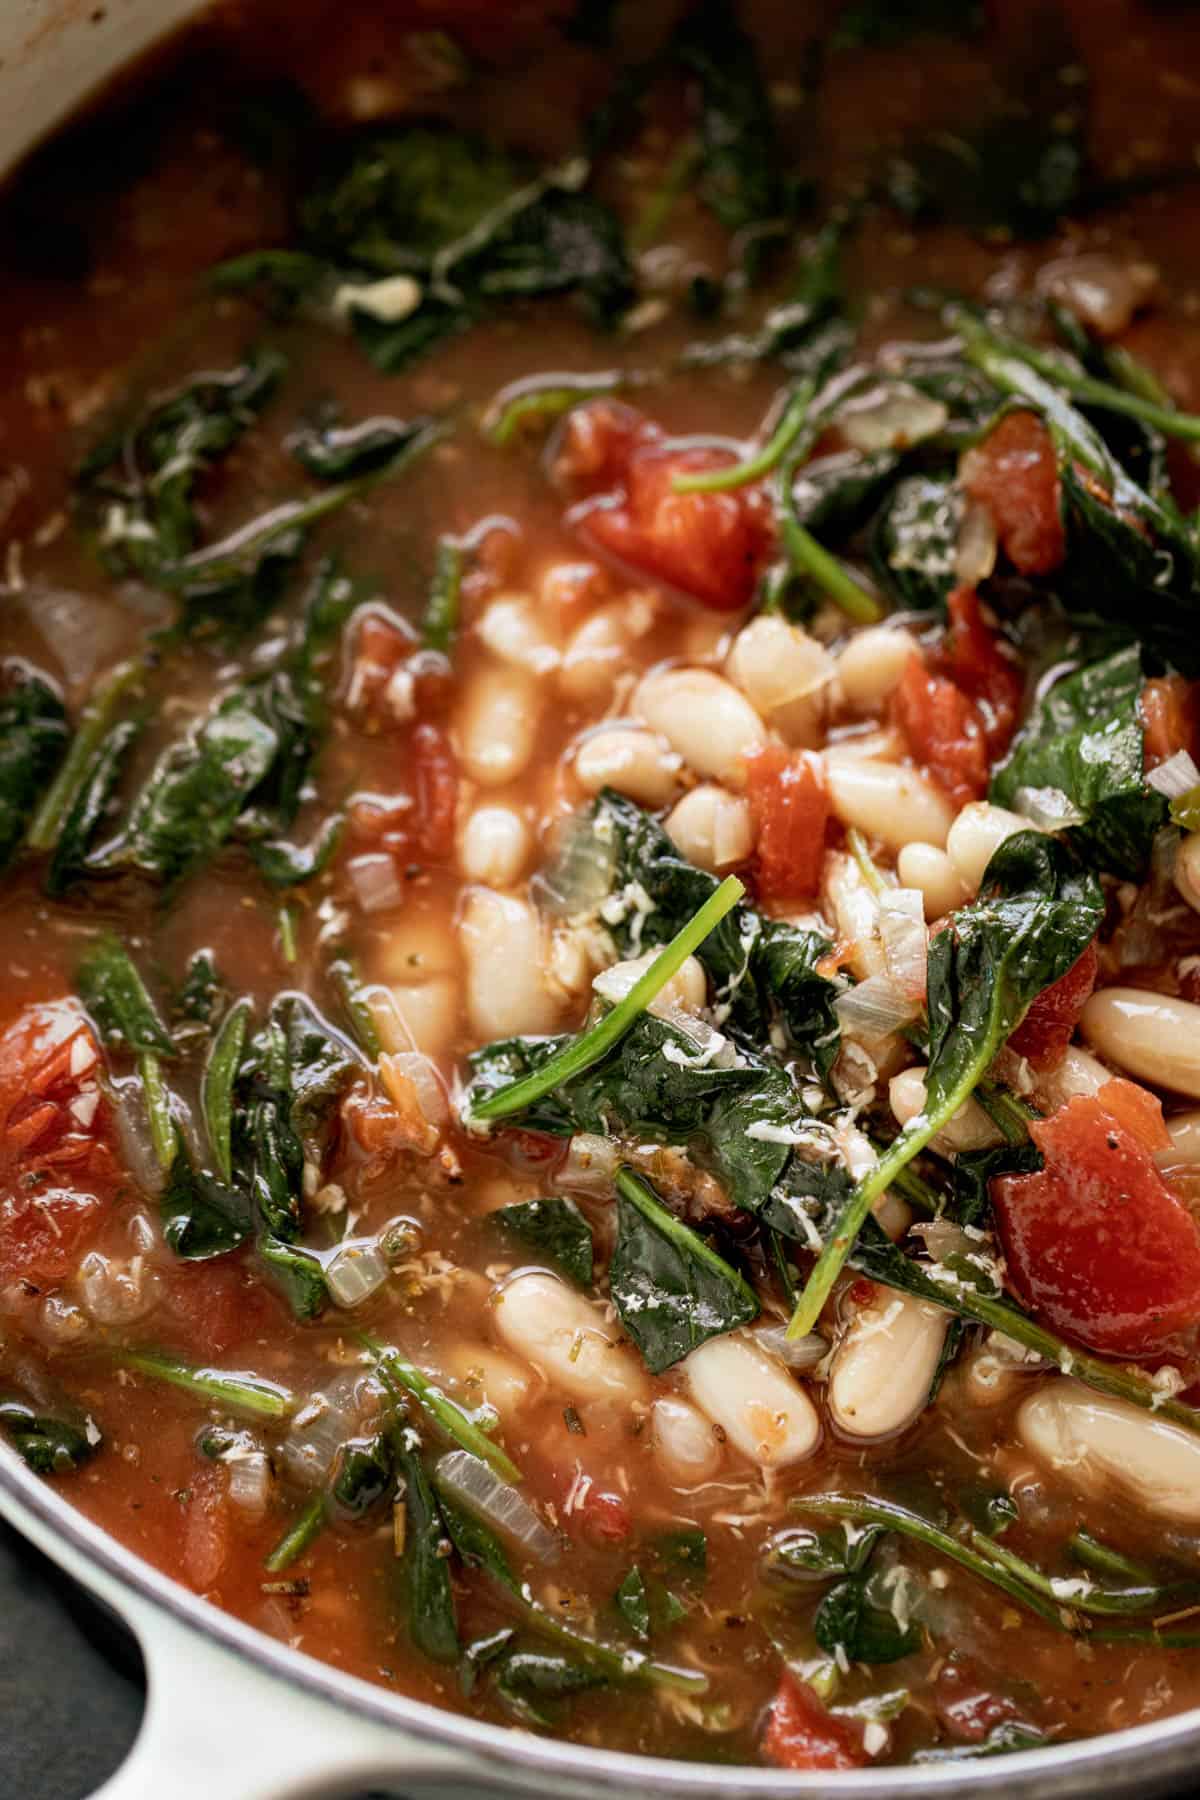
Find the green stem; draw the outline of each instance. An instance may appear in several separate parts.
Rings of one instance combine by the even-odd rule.
[[[882,895],[887,889],[888,885],[871,856],[865,835],[856,827],[850,827],[846,835],[848,846],[870,891],[877,897]]]
[[[426,647],[445,655],[450,653],[459,625],[461,585],[466,559],[462,546],[450,536],[443,536],[438,539],[434,572],[422,626],[422,638]]]
[[[264,1560],[264,1568],[271,1573],[277,1573],[287,1568],[303,1554],[321,1533],[327,1520],[326,1498],[323,1492],[315,1494],[308,1500],[287,1531]]]
[[[144,671],[141,661],[129,661],[119,666],[86,705],[66,756],[35,814],[26,840],[31,849],[44,852],[53,848],[64,820],[75,800],[95,753],[112,722],[122,700]]]
[[[113,1353],[118,1363],[200,1398],[256,1418],[284,1420],[295,1410],[296,1399],[288,1389],[252,1374],[193,1366],[171,1356],[154,1351],[122,1348]]]
[[[510,446],[527,421],[542,420],[548,424],[587,400],[617,391],[624,379],[616,373],[603,372],[593,376],[555,378],[535,377],[503,390],[488,407],[481,425],[482,435],[495,447],[505,449]]]
[[[838,560],[822,547],[796,516],[793,486],[795,463],[789,458],[780,470],[777,488],[777,516],[782,546],[793,567],[810,578],[857,624],[877,623],[883,616],[882,605],[844,569]]]
[[[978,1552],[1046,1598],[1082,1614],[1100,1616],[1125,1616],[1172,1609],[1190,1604],[1200,1596],[1200,1583],[1180,1584],[1175,1591],[1161,1584],[1151,1583],[1120,1591],[1105,1590],[1088,1581],[1088,1592],[1064,1598],[1055,1593],[1055,1581],[1013,1551],[973,1528],[969,1541]]]
[[[788,400],[773,434],[756,456],[722,468],[676,475],[672,483],[673,492],[679,493],[727,491],[760,480],[773,470],[792,447],[807,423],[815,385],[810,379],[800,384]]]
[[[1154,1583],[1154,1571],[1146,1565],[1113,1548],[1083,1529],[1078,1529],[1069,1540],[1069,1548],[1079,1564],[1106,1575],[1119,1577],[1144,1585]]]
[[[291,906],[285,902],[278,910],[278,924],[281,954],[286,964],[290,966],[296,964],[298,951],[294,914]]]
[[[364,1054],[373,1062],[377,1062],[383,1048],[376,1024],[354,961],[349,955],[344,953],[336,956],[329,966],[328,974],[340,998],[355,1038]]]
[[[632,226],[629,241],[634,250],[643,250],[658,242],[676,204],[700,167],[704,154],[702,146],[696,139],[689,137],[678,148],[667,167],[662,181]]]
[[[975,1097],[1010,1146],[1025,1144],[1029,1137],[1028,1122],[1041,1116],[1010,1090],[997,1083],[983,1080],[975,1087]]]
[[[723,1259],[707,1242],[664,1207],[631,1168],[624,1166],[619,1169],[615,1178],[616,1191],[674,1245],[693,1260],[703,1264],[715,1275],[725,1281],[758,1311],[759,1303],[756,1292],[730,1264]]]
[[[538,1069],[490,1095],[471,1110],[468,1124],[483,1124],[514,1115],[598,1063],[627,1032],[688,958],[741,899],[746,891],[740,880],[730,875],[640,977],[628,994],[589,1030],[577,1036]]]
[[[1187,442],[1200,442],[1200,417],[1179,411],[1167,402],[1149,396],[1145,379],[1148,372],[1137,370],[1140,379],[1123,388],[1074,368],[1052,352],[1044,351],[1001,333],[989,333],[998,346],[1027,363],[1029,367],[1079,400],[1139,419],[1168,435]]]
[[[395,1397],[403,1399],[397,1388],[414,1397],[450,1439],[486,1462],[503,1479],[515,1485],[522,1480],[522,1472],[501,1447],[473,1422],[467,1413],[412,1364],[403,1359],[397,1351],[381,1344],[367,1334],[359,1334],[361,1340],[377,1358],[376,1369]]]
[[[230,1008],[221,1024],[206,1064],[201,1083],[201,1099],[210,1147],[219,1172],[227,1183],[232,1179],[231,1133],[232,1129],[232,1092],[244,1045],[250,1011],[250,1001],[243,999]]]
[[[166,1173],[173,1166],[178,1146],[177,1132],[172,1112],[170,1092],[163,1078],[158,1053],[143,1050],[138,1060],[148,1118],[151,1140],[159,1166]]]

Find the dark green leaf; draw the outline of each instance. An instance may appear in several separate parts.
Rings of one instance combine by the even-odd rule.
[[[898,45],[921,35],[961,37],[972,35],[982,22],[981,4],[963,4],[961,0],[849,0],[841,9],[830,38],[830,47],[836,50]]]
[[[463,549],[454,539],[444,536],[438,540],[434,573],[422,625],[422,639],[427,648],[449,656],[458,631],[462,577],[466,561]]]
[[[700,1528],[686,1527],[660,1534],[652,1542],[650,1547],[657,1565],[664,1574],[677,1575],[703,1582],[707,1574],[708,1556],[707,1536]]]
[[[590,1287],[593,1271],[593,1242],[591,1229],[574,1201],[568,1198],[552,1197],[503,1207],[489,1215],[492,1220],[514,1234],[558,1267],[580,1286]]]
[[[1042,1746],[1047,1742],[1045,1734],[1039,1727],[1017,1720],[1009,1720],[996,1725],[981,1742],[932,1747],[918,1750],[913,1755],[913,1763],[920,1765],[942,1765],[1009,1754]]]
[[[1009,1494],[1005,1490],[982,1487],[968,1488],[958,1491],[957,1500],[961,1511],[976,1528],[989,1536],[999,1537],[1019,1519],[1019,1510]]]
[[[380,1431],[371,1436],[351,1439],[341,1446],[330,1492],[333,1503],[344,1516],[357,1519],[362,1517],[391,1492],[395,1474],[394,1448],[388,1433]]]
[[[71,1407],[48,1411],[14,1395],[0,1396],[0,1429],[7,1434],[16,1450],[31,1470],[42,1475],[60,1475],[73,1472],[91,1457],[100,1446],[102,1436],[93,1421],[79,1409]]]
[[[948,593],[956,586],[956,554],[965,501],[963,492],[950,477],[912,475],[898,482],[878,518],[872,536],[872,561],[878,577],[902,607],[920,611],[943,610]]]
[[[1138,647],[1132,645],[1055,682],[1044,695],[991,780],[991,798],[1001,806],[1017,806],[1020,789],[1049,790],[1053,808],[1060,807],[1060,795],[1080,821],[1067,832],[1083,857],[1104,870],[1135,882],[1145,875],[1153,838],[1168,816],[1166,798],[1147,787],[1144,774],[1144,731],[1138,704],[1145,681]]]
[[[674,53],[681,66],[697,81],[700,94],[700,133],[703,156],[702,194],[727,231],[733,234],[776,217],[781,209],[781,193],[776,164],[777,150],[771,104],[752,41],[742,28],[731,0],[706,0],[702,6],[694,7],[675,36]]]
[[[623,1326],[653,1374],[660,1374],[702,1343],[750,1321],[759,1311],[758,1299],[750,1285],[697,1234],[667,1210],[629,1170],[618,1173],[618,1225],[609,1274],[612,1301]]]
[[[871,1664],[890,1663],[912,1654],[920,1648],[923,1640],[920,1628],[915,1625],[901,1626],[892,1612],[872,1603],[868,1590],[869,1577],[853,1575],[838,1583],[822,1600],[814,1621],[814,1634],[818,1645],[832,1655],[843,1654],[850,1660]]]
[[[377,473],[391,465],[429,429],[430,420],[406,421],[379,415],[348,426],[332,424],[304,427],[292,434],[287,445],[294,457],[310,474],[323,481],[342,481]]]
[[[65,709],[58,694],[26,664],[11,658],[0,667],[0,871],[11,861],[21,842],[28,824],[67,748],[68,732]]]
[[[107,1046],[135,1054],[152,1053],[169,1057],[175,1054],[175,1044],[161,1018],[131,957],[112,932],[97,937],[80,964],[77,976],[78,992]]]
[[[100,824],[106,815],[126,758],[142,729],[141,720],[124,720],[117,723],[101,740],[82,776],[61,826],[45,881],[45,891],[52,898],[60,897],[73,883],[88,873],[88,855]]]
[[[460,1650],[448,1555],[451,1542],[439,1502],[423,1466],[418,1436],[405,1424],[396,1424],[391,1434],[396,1469],[402,1481],[407,1522],[401,1569],[410,1635],[417,1649],[437,1662],[454,1662]]]
[[[257,1248],[259,1258],[287,1300],[296,1318],[303,1320],[315,1319],[323,1311],[328,1299],[328,1291],[322,1266],[314,1256],[291,1243],[267,1233],[259,1238]]]
[[[954,1160],[952,1197],[946,1211],[955,1223],[967,1228],[990,1229],[992,1218],[989,1184],[994,1177],[1004,1174],[1030,1173],[1042,1168],[1042,1156],[1030,1142],[1022,1145],[1001,1145],[993,1148],[959,1153]]]
[[[626,1575],[617,1589],[614,1598],[615,1605],[623,1620],[635,1636],[644,1641],[649,1640],[651,1625],[650,1604],[645,1581],[639,1568],[635,1564]]]
[[[825,1579],[832,1576],[857,1575],[864,1570],[883,1532],[879,1526],[851,1532],[841,1528],[819,1531],[806,1527],[791,1527],[772,1538],[767,1555],[767,1570],[806,1579]]]
[[[883,449],[864,454],[857,451],[834,451],[812,460],[798,468],[792,487],[796,519],[823,542],[836,545],[845,542],[870,518],[894,480],[903,459],[898,451]]]
[[[165,1242],[176,1255],[191,1260],[205,1260],[227,1253],[245,1240],[253,1228],[249,1196],[241,1189],[193,1166],[185,1144],[179,1141],[159,1204]]]

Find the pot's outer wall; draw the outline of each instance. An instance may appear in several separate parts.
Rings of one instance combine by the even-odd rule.
[[[150,1703],[134,1771],[103,1792],[113,1800],[148,1800],[151,1794],[226,1800],[301,1800],[347,1791],[345,1779],[330,1780],[330,1767],[359,1768],[414,1793],[422,1789],[525,1794],[564,1800],[597,1800],[598,1795],[687,1795],[696,1800],[743,1800],[768,1795],[824,1800],[967,1800],[1099,1800],[1146,1800],[1187,1790],[1200,1770],[1200,1711],[1097,1740],[954,1767],[870,1771],[840,1778],[651,1761],[541,1740],[437,1712],[299,1656],[175,1586],[101,1533],[0,1444],[0,1514],[132,1624],[148,1664]],[[198,0],[0,0],[0,179],[27,153],[132,63],[204,7]],[[281,1726],[290,1711],[321,1745],[304,1774],[286,1775]],[[211,1745],[211,1720],[246,1712],[250,1693],[256,1700],[254,1743]],[[274,1764],[277,1779],[257,1780],[265,1761]],[[212,1708],[224,1682],[229,1711]]]

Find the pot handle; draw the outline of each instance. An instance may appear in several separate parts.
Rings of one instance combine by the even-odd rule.
[[[171,1800],[331,1800],[377,1786],[413,1788],[454,1777],[457,1785],[471,1776],[470,1761],[457,1752],[414,1739],[400,1730],[340,1710],[323,1697],[281,1681],[246,1658],[189,1628],[135,1596],[122,1594],[119,1609],[138,1639],[146,1665],[147,1701],[141,1730],[126,1761],[93,1800],[146,1800],[169,1793]]]

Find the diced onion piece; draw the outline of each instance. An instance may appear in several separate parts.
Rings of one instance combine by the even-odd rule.
[[[393,857],[388,852],[372,852],[352,858],[345,867],[358,901],[364,912],[371,913],[396,907],[402,902],[403,893]]]
[[[343,1308],[353,1308],[361,1304],[378,1290],[389,1277],[389,1264],[376,1243],[363,1241],[346,1246],[331,1260],[326,1270],[327,1286],[336,1303]]]
[[[570,1139],[566,1160],[557,1178],[558,1184],[569,1191],[609,1194],[621,1156],[620,1146],[612,1138],[581,1132]]]
[[[1087,816],[1076,807],[1065,792],[1057,788],[1022,786],[1014,793],[1013,810],[1029,821],[1036,829],[1051,832],[1069,829],[1085,822]]]
[[[990,509],[974,501],[969,501],[964,509],[956,546],[954,574],[959,585],[977,587],[994,572],[998,549],[998,535],[993,514]]]
[[[559,1558],[561,1547],[558,1539],[540,1519],[520,1493],[491,1469],[482,1459],[465,1450],[455,1450],[441,1457],[436,1466],[438,1484],[449,1496],[541,1563],[550,1564]]]
[[[872,975],[838,997],[836,1008],[842,1027],[851,1035],[880,1036],[903,1029],[917,1017],[921,1009],[921,1001],[905,992],[889,974]]]
[[[924,897],[917,888],[887,889],[879,898],[879,933],[883,945],[888,975],[906,996],[923,1002],[926,990],[928,940],[924,917]]]
[[[272,1475],[269,1457],[261,1450],[234,1453],[224,1459],[229,1478],[228,1490],[231,1503],[242,1511],[252,1515],[260,1515],[265,1512],[270,1498]]]
[[[610,838],[605,838],[592,822],[573,820],[566,825],[557,856],[549,868],[534,878],[531,888],[534,900],[542,910],[555,917],[569,919],[592,914],[613,890],[616,866],[616,848]]]
[[[760,1348],[784,1363],[790,1368],[803,1371],[811,1370],[824,1360],[830,1349],[829,1343],[821,1334],[814,1332],[796,1340],[789,1339],[784,1324],[757,1329],[751,1335]]]
[[[335,1398],[319,1391],[301,1408],[280,1448],[280,1456],[289,1474],[304,1486],[316,1487],[324,1482],[342,1443],[355,1434],[356,1414],[345,1405],[342,1396]]]
[[[1200,771],[1191,755],[1185,750],[1179,750],[1148,772],[1146,778],[1146,784],[1169,799],[1178,799],[1200,784]]]
[[[841,435],[852,448],[863,453],[914,446],[945,428],[949,415],[945,405],[903,381],[879,384],[853,396],[838,413],[836,423]]]
[[[393,1053],[385,1053],[380,1059],[381,1077],[395,1099],[394,1082],[396,1077],[410,1082],[423,1116],[434,1127],[444,1127],[449,1121],[450,1113],[449,1102],[445,1087],[435,1064],[426,1056],[416,1051],[401,1051]]]

